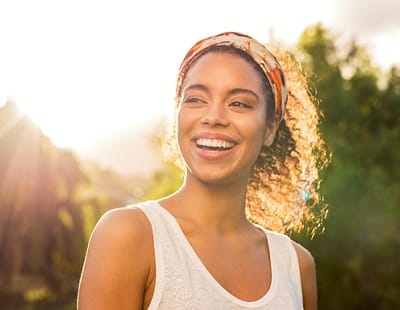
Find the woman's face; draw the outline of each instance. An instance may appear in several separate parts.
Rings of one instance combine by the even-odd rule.
[[[180,152],[186,166],[188,177],[192,176],[204,182],[221,183],[241,180],[246,184],[252,167],[269,132],[266,122],[266,97],[259,74],[247,61],[235,54],[219,52],[209,52],[197,60],[188,71],[182,85],[180,103],[177,122],[177,135]]]

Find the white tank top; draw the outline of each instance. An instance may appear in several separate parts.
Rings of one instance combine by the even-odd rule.
[[[167,310],[180,309],[200,310],[251,309],[255,310],[264,309],[277,309],[282,310],[303,309],[300,274],[297,255],[291,241],[287,236],[263,229],[268,241],[271,263],[272,278],[270,287],[267,293],[256,301],[244,301],[234,296],[219,284],[206,268],[191,246],[173,215],[155,201],[150,201],[129,207],[139,207],[145,213],[151,224],[153,235],[155,255],[156,273],[155,287],[149,310],[158,309]]]

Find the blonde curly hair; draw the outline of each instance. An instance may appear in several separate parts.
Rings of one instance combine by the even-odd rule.
[[[254,223],[275,231],[286,233],[294,231],[298,232],[305,229],[312,237],[316,233],[323,230],[323,222],[327,214],[327,207],[318,191],[320,183],[319,171],[330,161],[319,128],[321,114],[318,109],[318,103],[310,93],[306,77],[300,65],[289,53],[276,49],[273,53],[280,64],[285,75],[289,95],[284,117],[277,130],[274,141],[271,146],[263,146],[257,160],[254,165],[248,182],[246,200],[246,216]],[[169,119],[167,130],[163,143],[163,153],[166,158],[173,161],[180,168],[185,168],[179,154],[176,138],[176,120],[181,101],[181,86],[186,76],[180,73],[177,83],[174,112]],[[234,53],[244,58],[255,67],[259,66],[251,57],[241,50],[231,47],[224,46],[205,50],[199,58],[210,52]],[[268,81],[260,68],[257,68],[263,78],[268,98],[267,113],[267,120],[274,116],[274,98]]]

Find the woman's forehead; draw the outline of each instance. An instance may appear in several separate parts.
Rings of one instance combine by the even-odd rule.
[[[263,87],[262,86],[264,82],[263,75],[256,70],[248,61],[239,55],[230,53],[218,52],[210,52],[203,55],[194,62],[191,65],[183,79],[181,87],[181,91],[183,91],[193,84],[199,85],[199,84],[207,86],[218,85],[224,85],[239,88],[246,88],[253,89],[257,92],[263,92]]]

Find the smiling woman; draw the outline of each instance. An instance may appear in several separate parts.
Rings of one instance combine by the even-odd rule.
[[[265,138],[267,127],[265,113],[267,109],[267,99],[257,71],[248,65],[247,61],[235,54],[229,55],[224,48],[225,52],[213,52],[205,55],[192,65],[191,69],[185,77],[185,81],[182,85],[181,104],[178,116],[178,138],[180,152],[192,174],[201,178],[205,177],[210,182],[226,181],[230,173],[236,178],[242,173],[247,183],[248,178],[247,171],[250,171],[259,153]],[[196,127],[197,122],[205,125],[202,129]],[[225,145],[229,147],[221,149],[218,145]],[[206,166],[209,166],[208,177],[206,171]],[[246,140],[246,136],[254,137]]]
[[[282,67],[266,47],[247,35],[227,31],[200,41],[192,47],[184,59],[179,71],[176,92],[175,113],[167,145],[180,161],[185,176],[181,188],[171,195],[155,201],[150,201],[110,211],[101,218],[93,232],[83,268],[78,298],[79,309],[278,309],[316,309],[317,302],[315,267],[311,253],[282,233],[291,230],[299,230],[308,222],[319,225],[322,216],[314,213],[313,207],[319,202],[317,157],[324,162],[324,144],[318,132],[318,112],[313,101],[308,95],[304,78],[297,64],[289,57],[281,58],[288,77],[286,81]]]

